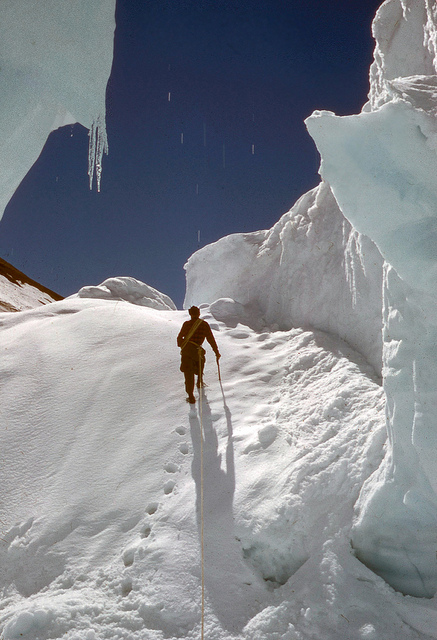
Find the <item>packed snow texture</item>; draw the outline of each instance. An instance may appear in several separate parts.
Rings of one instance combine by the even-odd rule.
[[[176,310],[175,304],[169,297],[150,286],[131,277],[119,277],[108,279],[98,286],[87,286],[80,289],[76,296],[83,298],[98,298],[110,300],[123,300],[135,304],[163,310]]]
[[[115,0],[10,0],[2,0],[0,4],[0,143],[2,150],[0,158],[0,217],[16,189],[39,155],[50,132],[63,125],[78,122],[91,130],[90,147],[90,181],[94,170],[99,178],[102,153],[106,146],[105,119],[105,103],[106,85],[112,66]]]
[[[422,75],[430,77],[436,75],[437,63],[437,4],[432,0],[386,0],[377,13],[372,25],[372,30],[376,44],[374,52],[374,60],[370,69],[370,82],[369,103],[365,105],[364,110],[370,109],[375,110],[395,97],[397,92],[396,85],[397,81]]]
[[[381,7],[374,23],[374,33],[378,40],[370,77],[371,82],[370,101],[359,115],[337,117],[328,112],[317,112],[306,121],[321,154],[321,175],[329,183],[343,213],[355,227],[374,241],[387,262],[384,279],[384,387],[387,399],[387,423],[391,445],[388,458],[377,474],[364,487],[359,503],[353,541],[358,556],[397,589],[411,595],[432,597],[437,590],[437,468],[435,463],[437,399],[436,377],[437,305],[437,63],[436,53],[437,5],[429,0],[388,0]]]
[[[0,327],[2,488],[0,557],[2,597],[0,615],[2,638],[11,640],[23,637],[39,640],[199,638],[201,614],[200,522],[199,518],[201,437],[204,463],[205,619],[206,638],[354,640],[358,639],[413,640],[437,636],[434,611],[428,602],[404,598],[354,557],[349,543],[353,509],[364,481],[378,468],[385,450],[384,395],[371,366],[345,342],[324,332],[301,329],[258,331],[235,321],[238,310],[226,300],[202,308],[202,315],[210,322],[222,353],[220,385],[213,355],[209,349],[205,378],[208,386],[193,409],[185,403],[176,337],[187,312],[152,309],[121,301],[77,297],[16,314],[2,314]]]

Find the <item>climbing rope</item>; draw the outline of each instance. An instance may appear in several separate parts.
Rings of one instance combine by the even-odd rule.
[[[201,350],[199,349],[198,353],[199,357],[199,374],[198,378],[199,384],[200,428],[200,463],[201,467],[200,480],[200,499],[201,543],[201,640],[204,640],[204,616],[205,594],[204,565],[204,474],[203,451],[203,402],[202,393],[203,383]]]
[[[203,379],[201,351],[200,346],[198,351],[199,359],[199,374],[198,378],[199,384],[199,397],[200,433],[200,464],[201,468],[200,477],[200,514],[201,530],[200,534],[201,542],[201,640],[204,640],[204,621],[205,599],[204,558],[204,467],[203,456],[204,458],[203,447],[204,442],[203,433]],[[218,377],[223,392],[219,360],[217,357]]]

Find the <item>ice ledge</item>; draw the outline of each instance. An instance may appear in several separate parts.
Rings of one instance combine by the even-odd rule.
[[[375,242],[384,258],[395,267],[399,275],[412,286],[427,290],[437,288],[437,155],[437,123],[435,118],[414,108],[403,99],[383,105],[376,111],[341,117],[325,111],[316,112],[306,120],[308,131],[315,141],[322,158],[320,170],[321,175],[330,185],[342,212],[357,230],[367,235]]]

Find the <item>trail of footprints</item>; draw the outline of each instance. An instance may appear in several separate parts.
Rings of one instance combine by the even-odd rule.
[[[125,548],[122,554],[123,563],[125,567],[129,567],[133,565],[136,556],[143,559],[145,552],[142,541],[151,535],[154,522],[150,520],[157,512],[160,507],[160,502],[154,501],[148,504],[145,510],[148,517],[146,522],[143,522],[139,531],[140,541],[138,539]],[[164,494],[168,495],[172,494],[177,484],[176,479],[170,478],[164,482],[163,489]],[[168,474],[176,474],[181,470],[181,466],[173,462],[167,462],[164,466],[164,471]],[[128,595],[132,589],[132,585],[130,579],[124,579],[122,586],[122,595]],[[181,454],[185,456],[189,453],[189,444],[185,441],[179,443],[178,449]],[[187,428],[183,426],[179,426],[174,430],[178,435],[184,437],[187,432]]]

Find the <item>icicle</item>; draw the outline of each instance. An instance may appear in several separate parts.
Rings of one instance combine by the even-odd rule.
[[[106,130],[106,125],[104,116],[100,115],[93,122],[89,131],[88,171],[90,190],[92,189],[94,173],[96,177],[97,191],[100,192],[102,168],[102,158],[104,153],[108,155],[108,144]]]

